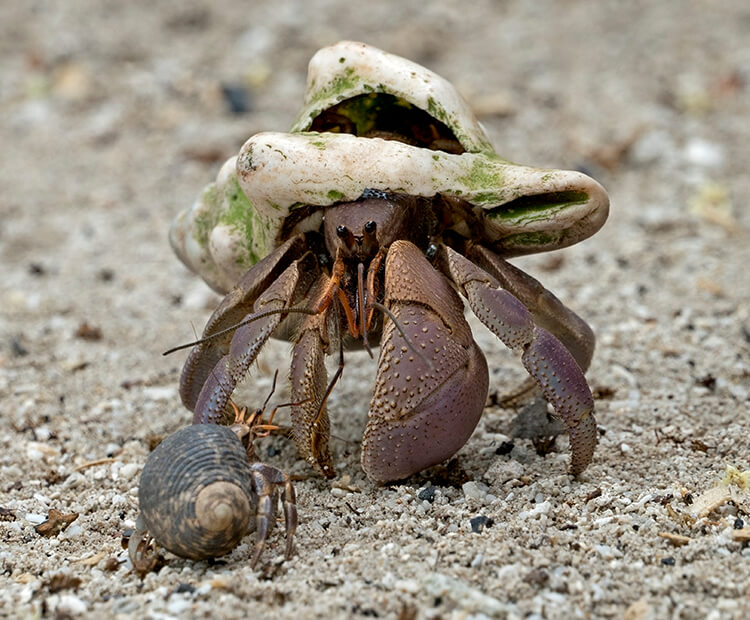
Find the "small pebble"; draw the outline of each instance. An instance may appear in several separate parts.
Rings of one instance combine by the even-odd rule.
[[[734,521],[733,525],[733,529],[737,530],[745,528],[744,527],[744,522],[742,518],[738,517]]]
[[[485,498],[488,489],[487,485],[474,481],[470,481],[462,484],[462,489],[466,498],[481,501]]]
[[[132,479],[136,475],[140,469],[140,464],[134,463],[127,463],[122,466],[119,470],[118,474],[121,479],[128,480]]]
[[[617,558],[622,557],[622,552],[615,548],[608,545],[595,545],[594,548],[599,555],[605,560],[609,560]]]
[[[167,611],[176,616],[182,615],[185,612],[192,606],[192,601],[189,599],[175,594],[175,595],[170,596],[167,606]]]
[[[495,449],[495,454],[500,455],[507,455],[511,453],[514,447],[514,443],[509,441],[504,441]]]
[[[42,442],[45,442],[49,440],[51,436],[51,432],[48,427],[41,426],[34,429],[35,440]]]
[[[689,141],[685,148],[685,157],[688,162],[695,165],[710,168],[719,168],[724,164],[725,158],[723,150],[719,145],[705,140],[693,138]]]
[[[493,519],[483,515],[479,515],[469,520],[470,522],[471,528],[474,533],[481,533],[484,528],[490,528],[493,524]]]
[[[176,388],[172,386],[151,386],[143,389],[143,395],[148,400],[155,400],[159,401],[166,400],[173,400],[177,394]]]
[[[61,536],[64,539],[68,539],[73,538],[79,536],[83,532],[83,528],[79,524],[74,524],[65,529]]]
[[[660,559],[663,565],[670,566],[674,566],[675,564],[675,558],[671,556]]]
[[[395,589],[404,592],[408,593],[415,594],[420,591],[420,584],[416,581],[412,579],[403,579],[401,580],[396,580],[393,585]]]
[[[64,594],[59,596],[59,601],[54,608],[55,614],[56,617],[69,616],[74,617],[79,616],[87,612],[87,605],[83,600],[72,594]]]
[[[247,88],[240,84],[224,83],[221,87],[221,91],[228,109],[233,114],[238,115],[246,113],[250,110],[250,96]]]
[[[418,492],[418,499],[431,503],[435,500],[435,486],[430,485],[425,487]]]
[[[34,525],[38,525],[42,523],[47,520],[47,516],[42,514],[36,513],[28,513],[25,515],[25,519]]]

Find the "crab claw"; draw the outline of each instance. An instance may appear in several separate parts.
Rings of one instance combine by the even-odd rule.
[[[362,445],[362,467],[369,477],[379,483],[401,479],[450,457],[466,443],[481,416],[488,390],[488,370],[484,356],[474,341],[469,327],[464,318],[463,304],[444,276],[436,271],[417,247],[407,241],[395,241],[388,252],[385,269],[385,303],[403,330],[403,336],[391,319],[384,328],[375,388]]]

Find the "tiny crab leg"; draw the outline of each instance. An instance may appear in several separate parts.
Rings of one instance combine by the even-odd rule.
[[[583,373],[570,352],[557,338],[544,328],[535,325],[531,313],[518,299],[509,292],[499,288],[499,283],[490,275],[450,248],[444,247],[444,262],[451,277],[467,299],[474,314],[511,349],[521,350],[523,364],[563,422],[569,434],[571,450],[571,473],[580,474],[591,461],[597,440],[593,398]]]
[[[296,495],[288,475],[276,468],[263,463],[251,463],[253,487],[258,497],[256,517],[256,543],[251,564],[252,568],[256,565],[262,554],[269,531],[273,523],[274,509],[277,499],[275,488],[283,485],[284,490],[282,503],[285,517],[286,551],[286,558],[290,559],[293,549],[293,538],[298,522],[298,516],[296,506]]]

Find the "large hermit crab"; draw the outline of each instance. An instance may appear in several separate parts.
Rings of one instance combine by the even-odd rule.
[[[579,172],[541,169],[514,164],[498,156],[466,103],[448,82],[419,65],[360,43],[342,42],[319,51],[310,62],[305,103],[290,133],[257,133],[224,166],[193,207],[178,216],[171,231],[171,244],[182,261],[216,290],[226,294],[188,358],[182,374],[180,392],[196,423],[219,423],[227,414],[231,395],[270,336],[294,342],[291,362],[292,434],[301,455],[322,475],[333,476],[326,401],[335,381],[329,383],[323,357],[381,342],[375,387],[362,444],[362,465],[369,478],[382,482],[400,479],[450,457],[469,439],[482,412],[488,391],[488,367],[464,317],[462,295],[475,315],[508,346],[522,352],[522,362],[571,435],[571,473],[580,473],[590,462],[597,439],[592,396],[583,374],[593,354],[594,336],[586,323],[531,277],[506,262],[505,258],[569,246],[597,232],[608,215],[608,195],[598,183]]]

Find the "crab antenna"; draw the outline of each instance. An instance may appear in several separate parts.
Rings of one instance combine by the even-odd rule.
[[[379,310],[388,316],[392,321],[411,351],[416,355],[425,363],[428,368],[432,369],[432,363],[419,351],[418,351],[409,338],[408,338],[399,322],[390,310],[384,305],[378,302],[370,302],[370,306],[371,306]]]
[[[270,315],[277,314],[285,314],[296,313],[312,315],[318,314],[318,312],[309,308],[294,307],[290,308],[273,309],[259,312],[251,315],[247,318],[240,322],[215,333],[195,341],[177,346],[166,351],[161,355],[165,356],[180,350],[184,349],[211,341],[226,334],[234,331],[243,326]]]
[[[273,378],[271,389],[267,397],[262,406],[261,411],[264,412],[272,396],[275,391],[278,374],[278,367],[275,371]]]

